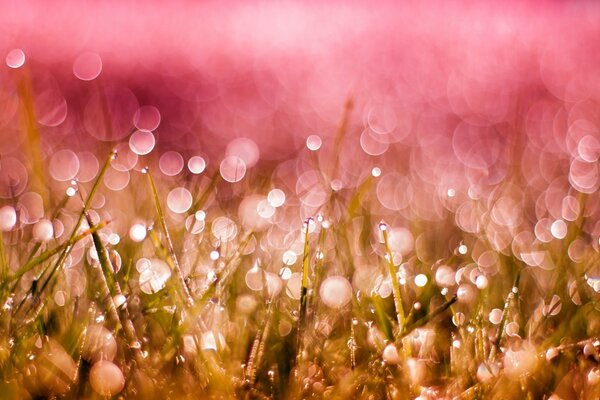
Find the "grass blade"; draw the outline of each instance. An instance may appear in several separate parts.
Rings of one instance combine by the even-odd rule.
[[[148,167],[146,167],[141,171],[146,174],[148,178],[148,180],[151,190],[154,203],[158,216],[161,227],[166,239],[168,252],[174,269],[181,286],[183,297],[188,307],[193,307],[194,303],[195,303],[185,280],[174,250],[174,247],[169,232],[166,221],[160,202],[156,186]]]

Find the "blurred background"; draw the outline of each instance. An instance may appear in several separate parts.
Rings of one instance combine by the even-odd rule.
[[[243,392],[277,398],[274,387],[285,390],[292,369],[311,378],[308,391],[348,397],[367,385],[360,372],[382,386],[362,390],[375,396],[385,391],[391,376],[409,381],[410,393],[428,398],[466,394],[473,386],[492,394],[517,377],[526,382],[506,395],[510,398],[541,397],[560,390],[564,398],[598,394],[598,373],[600,316],[595,300],[600,289],[599,257],[600,209],[597,191],[600,186],[600,3],[589,1],[276,2],[112,1],[4,1],[0,2],[0,233],[3,277],[15,285],[0,285],[8,305],[0,316],[7,338],[26,325],[23,342],[0,369],[15,392],[30,375],[20,373],[38,336],[53,337],[46,348],[65,348],[69,373],[79,357],[97,365],[95,356],[77,351],[85,324],[72,327],[67,323],[82,303],[117,343],[107,370],[118,382],[108,393],[140,394],[145,380],[129,385],[138,369],[164,388],[164,396],[192,393],[196,382],[215,396]],[[91,286],[98,283],[87,266],[100,264],[103,245],[111,258],[115,280],[124,287],[118,306],[130,313],[141,342],[134,347]],[[456,304],[409,345],[398,339],[392,282],[400,280],[409,322],[420,323],[455,295]],[[88,236],[66,251],[53,276],[47,259],[34,258],[101,221],[110,221],[94,244]],[[49,381],[28,389],[33,394],[59,393],[94,398],[103,395],[102,385],[89,388],[84,371],[79,388],[69,393],[73,380]],[[246,370],[254,339],[272,317],[274,326],[269,346],[279,350],[265,356],[257,370]],[[309,325],[297,322],[303,257],[311,260]],[[561,351],[592,345],[574,374],[574,357],[554,360]],[[305,343],[318,361],[295,364],[296,343]],[[173,294],[185,286],[199,308],[180,314],[184,301]],[[35,297],[50,299],[47,310],[33,315]],[[144,368],[131,361],[140,349],[151,355]],[[424,349],[401,361],[393,341],[401,350]],[[550,348],[555,369],[539,368]],[[90,192],[89,218],[83,221],[82,202]],[[53,326],[41,334],[32,320]],[[33,306],[12,311],[12,300]],[[157,187],[146,185],[147,166]],[[35,286],[42,277],[47,284],[39,295]]]

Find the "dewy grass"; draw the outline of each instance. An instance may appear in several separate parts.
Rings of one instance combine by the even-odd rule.
[[[187,307],[193,307],[194,301],[179,264],[173,245],[162,209],[158,193],[151,173],[148,167],[145,167],[142,172],[147,176],[159,222],[167,243],[167,247],[170,259],[180,284],[183,296]]]
[[[392,285],[392,289],[395,309],[397,323],[398,325],[398,337],[396,340],[398,344],[402,343],[402,351],[406,358],[411,356],[411,349],[410,345],[406,340],[402,339],[404,335],[403,335],[406,328],[406,318],[402,301],[403,301],[399,283],[391,249],[389,244],[388,233],[388,227],[384,222],[380,222],[379,227],[382,234],[386,253],[389,270],[389,274]]]
[[[303,223],[304,242],[302,264],[301,284],[300,293],[300,303],[297,327],[297,357],[299,361],[302,356],[303,346],[303,333],[305,329],[305,323],[307,308],[308,278],[309,272],[309,232],[310,224],[315,222],[311,217]]]
[[[367,93],[370,78],[349,81],[358,91],[343,105],[348,87],[327,73],[323,88],[311,87],[307,96],[286,80],[320,73],[285,74],[277,64],[256,73],[255,64],[216,58],[202,67],[244,68],[222,80],[210,69],[196,82],[196,73],[178,75],[177,58],[170,60],[165,82],[139,94],[126,80],[114,80],[110,56],[86,53],[73,65],[77,86],[63,88],[63,73],[35,74],[45,58],[35,56],[21,69],[8,55],[3,73],[14,73],[16,86],[0,77],[0,162],[0,398],[98,399],[102,398],[311,399],[509,399],[598,398],[600,390],[600,281],[598,137],[595,95],[572,74],[561,85],[550,57],[543,58],[543,76],[534,79],[535,94],[474,76],[474,81],[492,91],[508,87],[490,108],[485,95],[461,89],[479,69],[434,68],[432,80],[410,75],[405,83],[392,82],[387,54],[379,53],[368,71],[387,66],[383,87]],[[80,65],[100,68],[96,77],[81,75]],[[255,77],[256,85],[237,85],[248,77]],[[554,130],[547,140],[536,132]],[[63,122],[60,105],[68,103]],[[16,128],[21,140],[10,141]],[[233,172],[224,159],[235,160]],[[344,108],[341,117],[330,107]]]

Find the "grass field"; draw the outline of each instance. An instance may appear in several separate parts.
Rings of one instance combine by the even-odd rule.
[[[428,6],[414,4],[244,3],[195,5],[184,1],[167,4],[81,5],[6,3],[0,21],[8,33],[0,41],[4,62],[0,74],[0,399],[200,398],[217,399],[595,399],[600,397],[600,208],[598,203],[600,143],[600,51],[598,7],[585,3],[524,2],[511,9],[458,2]]]

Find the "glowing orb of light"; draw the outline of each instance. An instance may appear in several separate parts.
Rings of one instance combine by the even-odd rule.
[[[322,302],[329,307],[338,309],[343,307],[351,301],[353,289],[349,281],[342,276],[334,275],[325,279],[321,285],[319,291]]]

